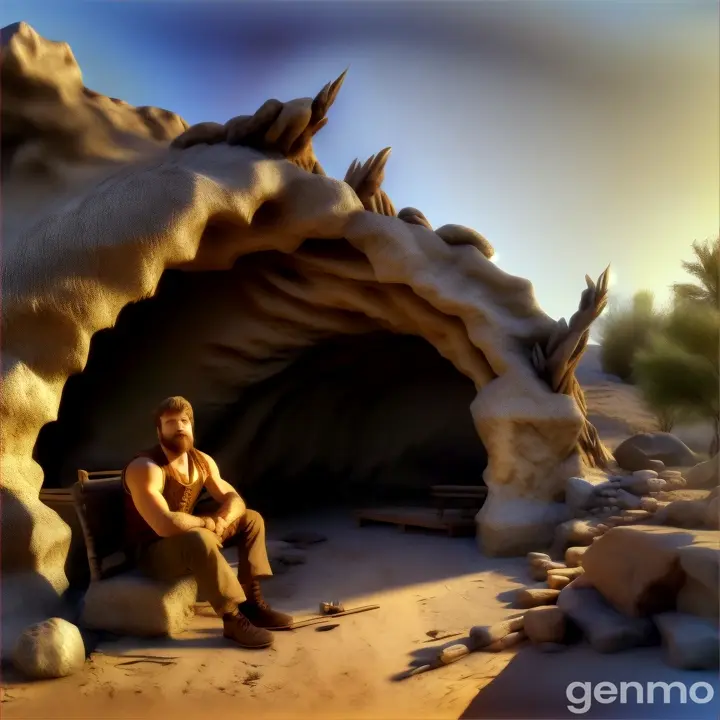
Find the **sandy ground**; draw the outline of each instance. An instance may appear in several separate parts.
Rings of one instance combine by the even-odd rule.
[[[516,612],[497,599],[525,583],[524,560],[489,560],[480,555],[473,540],[414,533],[403,534],[391,526],[356,527],[351,517],[334,515],[270,526],[274,536],[286,529],[312,529],[324,533],[329,540],[307,550],[307,564],[294,567],[266,583],[267,597],[276,607],[300,617],[315,614],[320,601],[340,598],[347,607],[379,603],[380,609],[336,620],[338,627],[328,632],[317,632],[313,627],[277,634],[273,650],[250,651],[234,648],[221,637],[220,625],[207,606],[201,606],[191,631],[174,640],[142,641],[128,639],[100,645],[80,675],[50,682],[18,685],[8,682],[2,718],[111,718],[150,717],[153,707],[179,717],[229,717],[238,709],[251,718],[326,717],[458,718],[483,684],[500,672],[510,655],[478,655],[453,666],[401,682],[393,682],[392,676],[408,668],[411,662],[433,648],[456,641],[429,642],[428,630],[466,631],[471,625],[497,622]],[[143,653],[178,659],[168,666],[146,663],[122,666],[129,658],[116,657]]]
[[[175,640],[142,641],[130,639],[101,643],[79,675],[57,681],[21,684],[6,675],[1,709],[3,720],[61,718],[265,718],[567,718],[581,716],[597,718],[719,718],[720,690],[716,674],[679,672],[666,666],[657,647],[602,657],[582,645],[559,654],[542,655],[528,646],[516,653],[474,654],[448,667],[398,682],[392,677],[440,646],[452,644],[461,638],[432,642],[427,633],[434,630],[466,632],[472,625],[494,623],[515,613],[509,604],[514,589],[531,583],[523,559],[491,560],[480,555],[473,539],[452,539],[435,534],[403,533],[390,526],[357,527],[346,512],[268,524],[271,538],[291,529],[310,529],[323,533],[329,540],[306,551],[308,562],[266,582],[266,594],[272,604],[301,618],[316,613],[319,601],[340,599],[347,607],[379,603],[380,609],[336,620],[336,629],[319,633],[313,627],[277,634],[275,648],[262,651],[240,650],[223,640],[219,623],[206,606],[200,606],[191,630]],[[596,351],[591,348],[578,375],[586,391],[592,419],[611,449],[632,432],[655,430],[654,421],[632,388],[620,385],[600,372]],[[677,694],[666,704],[660,694],[653,704],[638,705],[631,693],[629,704],[592,702],[584,713],[571,712],[565,689],[572,682],[671,681],[713,683],[715,697],[709,704],[681,703]],[[677,428],[678,433],[696,452],[704,453],[710,436],[707,427]],[[124,666],[138,653],[169,658],[166,665],[143,662]]]

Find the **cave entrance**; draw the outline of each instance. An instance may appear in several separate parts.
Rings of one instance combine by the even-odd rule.
[[[322,328],[302,302],[285,303],[266,282],[271,273],[293,282],[292,257],[273,252],[244,257],[232,270],[215,272],[166,271],[154,296],[125,307],[113,328],[95,333],[85,370],[66,381],[57,420],[46,425],[39,435],[33,455],[45,473],[44,488],[69,487],[76,479],[77,469],[118,469],[138,451],[157,442],[150,414],[160,400],[169,395],[185,395],[195,407],[196,445],[216,458],[224,477],[236,486],[254,508],[274,514],[335,504],[428,499],[431,484],[480,485],[488,457],[472,421],[470,408],[477,387],[423,338],[389,332],[359,313],[322,309]]]

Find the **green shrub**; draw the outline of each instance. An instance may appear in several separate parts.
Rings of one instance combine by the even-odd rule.
[[[636,353],[633,371],[633,375],[648,406],[657,414],[674,414],[690,420],[712,421],[715,429],[715,436],[711,452],[716,451],[720,443],[720,313],[710,305],[696,302],[678,302],[661,330],[653,333],[647,344]]]
[[[653,294],[643,290],[634,296],[631,304],[608,312],[601,324],[601,345],[600,354],[601,364],[604,372],[615,375],[625,382],[633,382],[633,367],[637,352],[648,345],[651,335],[660,330],[664,321],[664,316],[655,310]]]

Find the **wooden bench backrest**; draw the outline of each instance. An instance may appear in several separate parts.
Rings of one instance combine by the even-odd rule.
[[[73,499],[85,540],[91,577],[93,581],[101,580],[118,572],[119,568],[129,563],[130,558],[125,557],[124,536],[124,492],[120,470],[100,471],[89,472],[81,469],[78,473],[78,480],[72,488]],[[110,568],[105,561],[114,556],[116,560]],[[124,565],[119,560],[121,554],[124,558]]]

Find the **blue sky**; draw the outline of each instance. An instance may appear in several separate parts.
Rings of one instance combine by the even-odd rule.
[[[316,152],[329,174],[342,177],[353,157],[364,158],[388,145],[393,148],[384,186],[398,208],[410,205],[421,209],[435,226],[453,222],[474,227],[496,246],[501,268],[533,280],[539,302],[550,315],[567,317],[575,311],[586,273],[596,277],[610,262],[615,272],[613,290],[620,298],[648,288],[665,302],[671,282],[685,279],[679,261],[689,256],[691,241],[717,235],[720,224],[720,20],[717,2],[652,3],[515,1],[501,2],[274,2],[113,2],[62,0],[5,0],[0,6],[0,26],[24,19],[46,38],[69,42],[89,88],[137,104],[173,109],[191,123],[251,113],[271,96],[283,100],[312,95],[349,65],[350,71],[327,126],[316,138]]]

